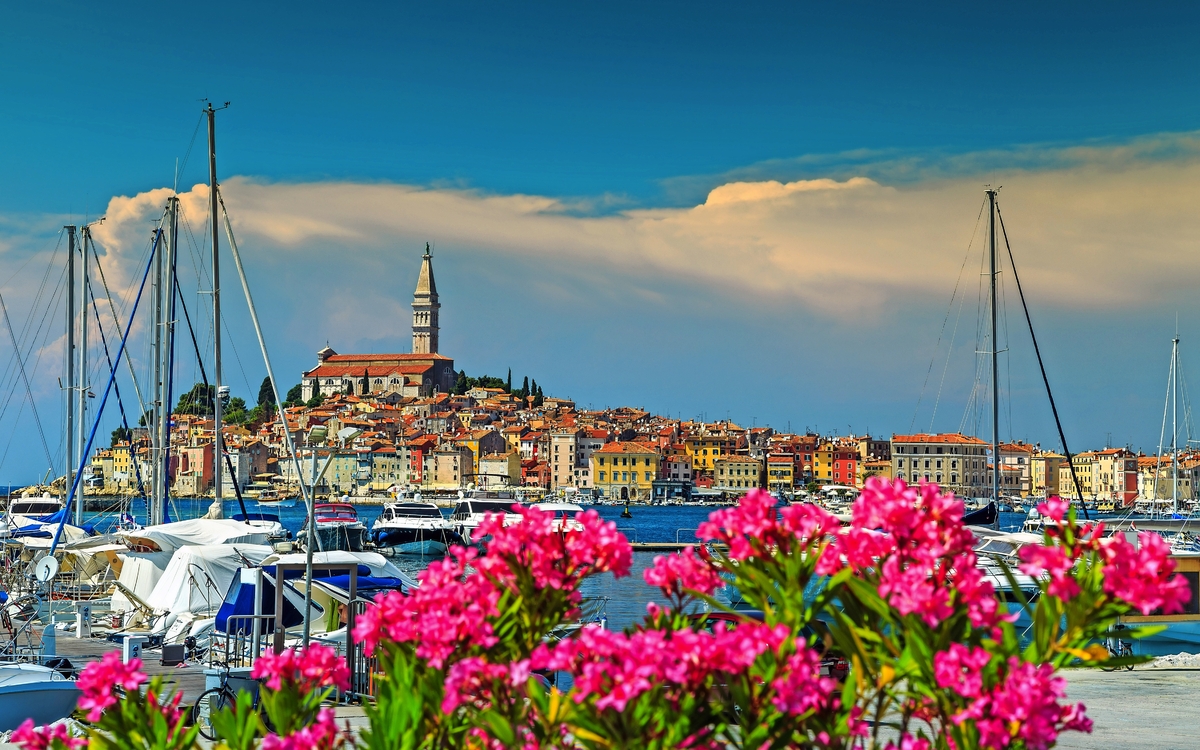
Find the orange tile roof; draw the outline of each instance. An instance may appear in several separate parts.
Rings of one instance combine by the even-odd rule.
[[[959,433],[937,434],[929,434],[919,433],[911,435],[892,435],[892,442],[915,443],[943,443],[972,444],[987,445],[985,441],[978,438],[966,436]]]

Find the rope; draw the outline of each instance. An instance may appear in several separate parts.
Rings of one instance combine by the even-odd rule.
[[[944,334],[950,313],[953,309],[953,303],[958,291],[962,276],[966,263],[969,258],[972,245],[977,232],[980,219],[983,210],[981,205],[981,207],[977,221],[969,242],[967,250],[962,263],[960,269],[952,295],[948,304],[947,312],[944,318],[935,347],[916,406],[915,407],[909,430],[911,432],[915,425],[915,421],[929,380],[933,365],[936,359],[936,353]],[[932,432],[933,419],[936,415],[937,407],[940,400],[946,372],[944,367],[933,411],[934,416],[931,419],[931,424],[930,431]],[[956,323],[952,337],[947,357],[947,367],[958,325],[958,318],[956,318]],[[961,314],[961,300],[960,302],[960,316]]]
[[[97,327],[110,372],[113,370],[113,365],[103,328],[100,324],[100,315],[94,292],[90,290],[90,295],[94,312],[96,317]],[[133,441],[130,440],[130,457],[137,481],[137,490],[140,496],[145,500],[145,494],[138,461],[133,452]],[[113,385],[114,393],[116,397],[122,422],[122,426],[132,434],[118,384],[114,381]],[[93,289],[95,285],[89,285],[89,289]]]

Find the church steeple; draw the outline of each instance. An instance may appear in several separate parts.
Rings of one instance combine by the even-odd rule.
[[[432,266],[432,258],[429,244],[427,242],[413,299],[413,338],[412,353],[425,354],[438,353],[438,312],[440,308]]]

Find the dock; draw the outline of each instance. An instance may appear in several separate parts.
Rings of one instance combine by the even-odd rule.
[[[193,705],[205,688],[205,664],[188,662],[183,665],[170,667],[161,665],[159,651],[143,653],[143,670],[149,677],[163,676],[168,685],[183,693],[182,704]],[[82,639],[75,638],[69,631],[60,631],[56,636],[56,656],[68,658],[77,670],[81,670],[90,663],[98,661],[109,651],[121,651],[121,644],[108,641],[97,637]]]

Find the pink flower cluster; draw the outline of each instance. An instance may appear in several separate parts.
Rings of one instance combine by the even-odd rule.
[[[737,560],[771,556],[777,550],[784,553],[792,551],[798,542],[801,547],[810,546],[821,541],[841,527],[836,518],[817,506],[806,504],[789,505],[778,512],[775,498],[764,490],[755,489],[743,496],[737,506],[712,513],[707,521],[701,524],[696,532],[698,538],[728,545],[730,558]]]
[[[27,719],[11,734],[10,742],[19,745],[25,750],[56,750],[61,747],[70,750],[86,747],[88,743],[87,737],[72,737],[65,724],[53,724],[41,727],[35,727],[32,719]]]
[[[965,609],[972,624],[977,627],[994,625],[998,617],[998,604],[991,584],[977,567],[973,549],[974,537],[962,523],[963,504],[951,494],[942,494],[936,485],[927,483],[914,488],[901,480],[890,482],[874,476],[869,479],[852,509],[852,524],[827,547],[818,566],[818,573],[832,574],[846,566],[862,571],[878,568],[879,592],[901,615],[916,614],[932,627],[951,616],[959,606]]]
[[[494,615],[500,592],[490,578],[473,571],[468,575],[468,567],[477,565],[479,556],[476,549],[454,546],[443,560],[433,562],[417,576],[421,583],[411,595],[406,596],[394,591],[379,595],[357,620],[354,635],[371,652],[383,641],[418,643],[416,654],[427,660],[433,668],[440,669],[461,646],[476,645],[486,648],[496,643],[488,617]]]
[[[496,642],[489,619],[497,614],[496,607],[503,587],[511,586],[518,573],[531,575],[538,587],[568,591],[573,601],[578,599],[578,585],[585,576],[606,571],[618,576],[628,575],[632,559],[632,549],[614,523],[604,521],[592,510],[575,516],[580,528],[561,530],[554,522],[553,514],[531,508],[516,508],[523,518],[518,523],[505,525],[501,514],[491,515],[477,529],[476,538],[490,537],[485,556],[473,548],[452,547],[447,558],[434,562],[418,575],[420,586],[408,597],[392,591],[376,597],[374,605],[358,618],[354,635],[371,652],[381,641],[417,642],[417,655],[427,660],[433,668],[442,668],[460,647],[470,645],[488,648]]]
[[[646,583],[661,589],[669,596],[680,596],[686,591],[697,592],[706,595],[710,595],[725,583],[708,561],[697,556],[695,547],[689,546],[680,552],[664,556],[655,556],[653,566],[644,571],[643,576]]]
[[[981,696],[983,689],[983,677],[982,670],[990,663],[991,655],[985,649],[978,647],[970,648],[958,643],[952,643],[946,652],[939,652],[934,655],[934,676],[939,687],[945,688],[965,697],[976,698]]]
[[[115,690],[119,688],[128,691],[136,690],[148,680],[148,676],[140,671],[142,664],[141,659],[133,659],[127,664],[123,662],[121,652],[111,651],[104,655],[102,659],[87,666],[78,677],[76,684],[81,693],[77,708],[87,711],[87,719],[91,722],[98,722],[104,710],[118,702]]]
[[[1054,745],[1058,734],[1064,731],[1092,732],[1092,722],[1086,717],[1084,704],[1060,705],[1058,700],[1065,695],[1065,680],[1054,676],[1056,670],[1049,664],[1036,665],[1022,662],[1015,656],[1009,659],[1005,680],[992,691],[983,693],[964,711],[954,718],[956,722],[974,720],[980,734],[981,746],[998,750],[1008,747],[1014,738],[1020,738],[1028,750],[1044,750]]]
[[[837,687],[836,681],[829,677],[822,677],[820,671],[820,657],[816,651],[807,648],[803,638],[797,641],[797,651],[787,659],[785,672],[770,683],[775,692],[772,702],[780,711],[794,715],[801,715],[811,710],[819,710],[828,706]]]
[[[590,626],[582,629],[575,638],[561,641],[552,647],[540,646],[532,655],[530,667],[536,670],[567,671],[575,677],[575,701],[582,702],[589,696],[596,696],[596,708],[623,711],[629,702],[657,685],[668,684],[695,691],[713,673],[739,674],[749,668],[763,651],[778,649],[790,633],[785,626],[770,627],[760,624],[742,623],[733,628],[718,627],[713,633],[691,630],[642,630],[629,635]]]
[[[576,515],[575,520],[581,528],[563,528],[552,513],[529,507],[514,506],[514,510],[522,516],[521,522],[506,525],[502,514],[489,514],[473,534],[476,541],[489,537],[486,555],[479,568],[503,581],[512,577],[511,566],[531,573],[538,587],[572,591],[583,575],[609,571],[618,577],[628,575],[632,560],[632,550],[623,534],[617,531],[615,523],[605,521],[592,509]]]
[[[1179,575],[1172,575],[1176,564],[1170,558],[1170,548],[1159,535],[1143,531],[1138,538],[1139,544],[1136,549],[1122,535],[1110,539],[1100,547],[1105,564],[1104,591],[1126,602],[1145,615],[1159,609],[1165,614],[1181,612],[1192,595],[1186,579]]]
[[[482,706],[491,700],[493,682],[503,681],[515,688],[523,688],[531,675],[529,660],[519,660],[511,664],[493,664],[481,657],[469,657],[451,665],[444,682],[443,712],[449,714],[460,705],[473,703]]]
[[[1045,574],[1049,577],[1048,593],[1065,600],[1071,599],[1081,592],[1072,574],[1076,562],[1085,552],[1098,550],[1104,563],[1104,591],[1110,595],[1124,601],[1145,615],[1160,609],[1165,615],[1182,611],[1192,594],[1183,576],[1173,575],[1175,564],[1170,558],[1170,548],[1159,535],[1146,532],[1139,534],[1136,548],[1121,534],[1104,538],[1104,524],[1082,526],[1073,536],[1073,543],[1068,544],[1061,529],[1051,528],[1047,531],[1051,543],[1042,546],[1030,545],[1020,549],[1021,571],[1035,577]],[[1038,506],[1039,513],[1062,524],[1068,511],[1068,503],[1058,498],[1050,498]]]
[[[320,708],[314,722],[290,735],[280,736],[272,733],[263,738],[261,746],[262,750],[330,750],[342,744],[343,736],[339,733],[335,720],[334,711],[330,708]]]
[[[250,676],[255,679],[266,679],[266,687],[279,691],[286,685],[304,694],[332,686],[344,691],[349,689],[349,670],[344,661],[334,650],[319,644],[311,644],[304,650],[286,649],[278,654],[266,653],[255,661]]]

